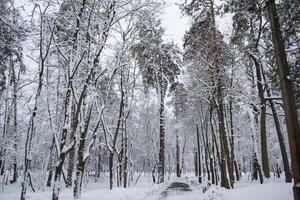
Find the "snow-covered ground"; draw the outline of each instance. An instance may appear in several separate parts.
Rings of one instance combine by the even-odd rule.
[[[235,189],[229,190],[215,186],[210,186],[203,194],[204,185],[198,185],[194,178],[183,177],[179,179],[173,178],[160,185],[152,184],[150,175],[146,175],[141,177],[137,185],[130,187],[126,189],[122,188],[116,188],[110,191],[107,187],[107,182],[95,182],[91,180],[89,183],[85,183],[83,190],[81,199],[84,200],[163,200],[161,199],[170,200],[292,200],[292,184],[287,184],[281,179],[268,179],[265,184],[261,185],[257,182],[252,182],[247,180],[247,177],[243,177],[242,181],[235,184]],[[19,199],[20,191],[20,183],[16,184],[11,184],[5,187],[4,191],[0,190],[0,200],[12,200]],[[174,181],[181,181],[189,184],[193,191],[191,192],[174,192],[165,197],[160,194]],[[28,199],[33,200],[44,200],[51,199],[51,188],[48,188],[44,191],[40,191],[33,193],[29,193]],[[71,189],[65,189],[61,192],[60,199],[63,200],[73,200]]]

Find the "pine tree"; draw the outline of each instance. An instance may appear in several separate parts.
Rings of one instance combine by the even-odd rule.
[[[165,166],[165,98],[168,86],[168,85],[174,81],[176,77],[179,73],[180,65],[178,56],[179,52],[174,44],[164,44],[162,38],[163,30],[160,26],[160,22],[153,18],[149,17],[147,21],[141,22],[139,29],[139,42],[132,49],[134,57],[137,59],[143,79],[143,83],[147,91],[151,87],[155,88],[159,97],[160,106],[159,111],[160,122],[159,123],[159,150],[158,173],[158,183],[164,182]]]

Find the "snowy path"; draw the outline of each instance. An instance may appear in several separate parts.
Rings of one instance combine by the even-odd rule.
[[[115,188],[112,190],[107,189],[107,183],[93,182],[88,183],[83,189],[81,200],[242,200],[292,200],[292,185],[284,183],[283,180],[277,181],[270,179],[268,183],[261,185],[257,183],[245,180],[243,180],[235,185],[235,189],[231,190],[227,190],[216,186],[212,186],[204,193],[202,192],[204,186],[199,184],[194,180],[183,178],[180,179],[174,178],[159,185],[155,184],[152,184],[151,179],[145,176],[143,180],[136,186],[125,189],[123,188]],[[0,191],[0,200],[12,200],[19,199],[20,193],[20,183],[9,185],[5,188],[5,191]],[[177,192],[179,191],[172,192],[165,196],[161,194],[168,189],[168,187],[174,182],[182,182],[188,184],[192,191],[188,192]],[[35,193],[29,193],[29,200],[51,200],[51,188],[46,188],[46,191],[39,191]],[[72,191],[71,189],[64,189],[60,196],[60,200],[73,200]]]

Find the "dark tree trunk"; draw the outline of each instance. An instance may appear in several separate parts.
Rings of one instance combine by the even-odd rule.
[[[278,139],[281,152],[282,158],[283,163],[285,172],[285,181],[288,183],[292,182],[292,175],[290,169],[288,158],[284,142],[283,133],[282,135],[280,124],[278,115],[276,109],[275,105],[272,99],[269,99],[269,103],[273,114],[274,122]],[[269,98],[272,96],[271,91],[268,84],[267,83],[264,73],[262,73],[263,75],[264,81],[266,84],[266,88],[267,94]]]
[[[178,130],[176,130],[176,173],[177,177],[180,177],[181,176],[180,161],[180,150],[179,141]]]
[[[102,161],[101,157],[102,159],[101,154],[101,147],[100,142],[101,142],[99,138],[98,156],[97,157],[97,167],[96,178],[99,178],[102,170],[102,165],[101,162]]]
[[[109,154],[109,171],[110,191],[113,187],[113,168],[114,158],[114,154],[116,150],[117,139],[120,131],[121,125],[123,124],[124,112],[124,106],[125,106],[124,101],[124,97],[123,78],[123,68],[121,68],[120,84],[121,92],[119,109],[118,118],[115,133],[113,139],[112,149],[109,149],[110,153]]]
[[[267,142],[266,123],[266,101],[264,96],[264,92],[261,69],[260,64],[256,57],[254,55],[250,54],[251,59],[252,58],[256,70],[257,84],[258,93],[260,101],[260,125],[261,145],[261,152],[262,166],[264,174],[266,178],[270,178],[270,173],[268,157]]]
[[[237,162],[238,161],[234,160],[234,167],[236,176],[236,180],[239,181],[240,179],[240,175],[241,177],[240,173]]]
[[[80,136],[79,147],[78,146],[77,156],[76,171],[76,175],[74,183],[74,188],[73,195],[74,199],[76,199],[80,198],[81,194],[82,179],[84,172],[85,163],[86,161],[84,156],[85,150],[85,145],[91,117],[92,109],[92,105],[90,105],[89,110],[86,117],[85,122],[84,129]]]
[[[62,171],[63,164],[65,159],[65,154],[61,154],[60,156],[58,166],[57,164],[55,168],[54,183],[52,196],[52,200],[58,200],[59,198],[60,182],[61,176],[63,172]]]
[[[210,113],[210,124],[211,128],[212,142],[212,149],[213,159],[212,157],[213,163],[215,180],[215,184],[218,185],[218,180],[219,180],[217,168],[217,161],[220,167],[221,163],[221,160],[220,153],[219,149],[215,132],[212,119],[213,109],[212,111],[212,106],[211,104]],[[217,156],[217,160],[216,158]]]
[[[261,184],[263,184],[263,178],[262,171],[257,158],[257,157],[255,152],[253,155],[253,161],[252,159],[253,165],[253,173],[252,175],[253,179],[258,180],[259,177],[259,179]]]
[[[165,95],[164,88],[163,84],[160,84],[160,112],[159,110],[160,115],[160,119],[159,140],[159,155],[158,174],[158,183],[160,183],[164,182],[165,166],[165,130],[164,125],[165,121],[164,110],[164,101]]]
[[[216,156],[220,164],[220,158],[217,141],[216,138],[214,129],[212,120],[213,110],[212,103],[210,106],[210,114],[209,119],[211,134],[211,144],[212,156],[210,158],[211,165],[212,177],[212,183],[218,185],[218,180],[217,165]]]
[[[124,135],[125,133],[124,144],[124,161],[123,166],[124,164],[123,169],[123,187],[126,188],[127,188],[128,170],[128,148],[127,150],[128,146],[128,137],[127,133],[128,135],[126,128],[126,122],[124,122],[125,124]]]
[[[185,156],[185,152],[186,142],[186,138],[184,138],[184,143],[182,149],[181,165],[180,170],[180,175],[184,174],[183,173],[184,168],[185,170],[185,158],[184,160]]]
[[[229,103],[229,110],[230,126],[230,135],[231,133],[230,139],[231,155],[231,161],[230,163],[232,170],[235,170],[236,180],[239,181],[239,179],[240,179],[238,170],[237,165],[235,158],[235,151],[234,134],[233,117],[233,113],[232,100],[230,100]],[[233,179],[232,181],[234,181]]]
[[[212,59],[212,66],[214,67],[215,73],[216,82],[217,112],[218,117],[219,133],[220,137],[221,155],[220,167],[221,173],[221,187],[224,187],[228,189],[230,188],[230,184],[227,178],[226,161],[230,157],[226,135],[224,116],[224,109],[223,88],[222,71],[219,65],[219,45],[217,39],[217,33],[215,19],[215,15],[214,2],[210,0],[210,5],[211,23],[213,28],[211,29],[212,39],[212,48],[213,52]]]
[[[196,124],[196,128],[197,144],[197,149],[198,153],[197,151],[198,159],[198,179],[199,183],[202,183],[202,170],[201,155],[200,139],[200,136],[198,124]]]
[[[210,175],[212,174],[210,174],[209,163],[209,150],[207,136],[207,129],[202,127],[204,126],[201,123],[202,136],[202,140],[204,144],[205,160],[205,164],[207,176],[208,181],[212,180],[211,179]],[[204,131],[206,136],[205,138],[204,133]]]
[[[55,139],[53,136],[52,141],[52,143],[50,149],[50,154],[48,166],[48,176],[46,185],[47,187],[51,187],[51,183],[53,174],[53,170],[54,166],[53,167],[54,162],[55,144]]]
[[[66,186],[68,188],[72,186],[73,176],[74,165],[75,155],[75,145],[70,151],[68,157],[67,177],[67,181]],[[71,107],[71,127],[77,126],[73,123],[75,123],[75,103],[73,99]],[[76,134],[76,130],[72,129],[70,135],[70,141],[75,140]]]
[[[112,190],[113,186],[113,163],[114,153],[110,152],[109,157],[109,189]]]
[[[13,91],[13,112],[14,110],[13,116],[14,114],[13,123],[14,140],[14,144],[13,146],[14,150],[13,163],[13,178],[11,182],[12,183],[18,182],[17,181],[18,176],[17,165],[17,160],[18,142],[18,135],[17,110],[17,85],[18,81],[15,73],[15,69],[13,67],[13,63],[12,65],[12,73]],[[12,58],[11,59],[12,61]]]
[[[227,177],[226,166],[227,162],[226,161],[228,156],[227,155],[228,146],[226,140],[227,142],[226,136],[224,120],[223,99],[220,89],[217,90],[219,90],[218,99],[218,118],[220,137],[221,155],[220,167],[221,173],[221,187],[226,187],[224,188],[230,189],[230,185],[228,180]],[[222,86],[218,86],[218,88],[220,87]]]
[[[195,176],[198,177],[198,171],[199,173],[198,168],[198,156],[197,149],[195,146],[194,153],[194,168]]]
[[[292,83],[290,79],[289,71],[289,67],[287,61],[285,50],[284,41],[281,33],[280,26],[275,3],[275,0],[268,0],[266,4],[270,21],[273,41],[274,44],[275,56],[279,74],[282,95],[285,115],[286,123],[288,132],[290,147],[291,156],[292,164],[292,170],[294,179],[294,183],[293,190],[295,200],[300,200],[300,133],[297,114],[295,102],[294,93],[292,87]]]

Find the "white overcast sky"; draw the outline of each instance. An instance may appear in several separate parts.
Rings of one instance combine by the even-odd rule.
[[[162,16],[162,26],[165,28],[166,32],[164,39],[168,41],[173,41],[179,45],[182,48],[183,41],[182,41],[184,34],[189,27],[191,23],[189,18],[187,16],[183,16],[180,10],[178,5],[175,5],[181,3],[185,0],[165,0],[166,4],[165,12]],[[223,34],[225,42],[228,42],[228,40],[231,34],[232,30],[232,15],[230,14],[225,14],[221,16],[219,14],[216,18],[216,22],[218,30]],[[216,5],[220,5],[221,1],[217,0],[215,1]]]
[[[183,41],[182,40],[185,32],[188,28],[190,25],[190,21],[188,17],[187,16],[183,16],[179,7],[177,4],[184,2],[184,0],[165,0],[166,5],[163,13],[161,17],[162,21],[162,25],[165,30],[165,34],[164,39],[168,41],[173,41],[178,44],[178,45],[181,49]],[[218,28],[223,34],[228,35],[231,29],[231,23],[228,23],[228,16],[223,16],[223,19],[217,19],[217,24]],[[21,5],[27,4],[26,8],[27,14],[30,14],[32,7],[31,2],[30,4],[28,0],[15,0],[16,4],[20,6]],[[220,1],[215,1],[218,2]],[[231,21],[230,19],[229,22]]]
[[[173,41],[179,45],[181,47],[182,43],[182,39],[184,34],[188,27],[188,19],[186,16],[182,16],[182,14],[177,4],[181,3],[184,0],[165,0],[166,4],[163,14],[161,17],[162,21],[162,25],[165,29],[166,30],[165,34],[164,39],[168,41]],[[17,5],[17,6],[21,6],[25,4],[25,11],[27,15],[31,14],[32,5],[31,4],[28,0],[14,0]]]
[[[188,28],[189,26],[189,21],[187,17],[182,15],[178,5],[176,5],[176,3],[178,4],[182,2],[182,0],[165,0],[166,4],[166,7],[163,15],[162,16],[162,25],[165,29],[166,31],[165,36],[164,38],[168,41],[173,41],[179,45],[181,47],[182,44],[182,40],[185,32]]]

